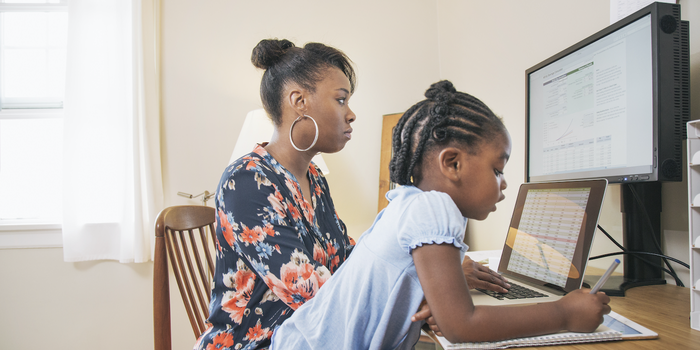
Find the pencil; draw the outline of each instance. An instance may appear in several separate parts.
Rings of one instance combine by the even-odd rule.
[[[619,259],[615,259],[611,265],[601,278],[598,281],[595,286],[591,289],[590,294],[595,294],[598,292],[608,279],[612,273],[619,264],[620,263]]]

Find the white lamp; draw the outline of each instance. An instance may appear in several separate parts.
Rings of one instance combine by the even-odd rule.
[[[229,162],[229,164],[236,160],[242,156],[251,152],[257,143],[269,141],[274,131],[274,127],[271,120],[267,115],[263,108],[250,111],[246,116]],[[323,175],[329,175],[329,170],[320,153],[311,160],[321,169]]]

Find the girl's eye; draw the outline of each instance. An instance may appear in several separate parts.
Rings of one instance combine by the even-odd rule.
[[[494,172],[496,176],[500,176],[504,174],[503,172],[498,170],[499,169],[494,169]]]
[[[345,98],[340,98],[342,99],[338,99],[338,102],[342,105],[344,105],[346,100]]]

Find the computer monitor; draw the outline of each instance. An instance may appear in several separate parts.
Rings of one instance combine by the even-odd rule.
[[[606,178],[609,183],[622,183],[623,246],[630,251],[660,253],[661,181],[682,181],[682,143],[685,136],[685,125],[690,116],[688,23],[681,20],[680,4],[653,3],[526,70],[526,182],[533,182],[598,178]],[[647,262],[625,255],[624,280],[617,289],[604,288],[610,295],[624,295],[624,290],[637,285],[664,283],[661,258],[647,256]]]
[[[685,137],[685,124],[689,119],[689,64],[687,23],[680,20],[680,5],[665,3],[654,3],[558,53],[527,70],[526,75],[527,148],[526,182],[596,178],[605,178],[611,183],[682,180],[682,142]]]

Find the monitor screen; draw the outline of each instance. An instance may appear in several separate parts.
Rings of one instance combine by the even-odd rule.
[[[653,138],[653,106],[651,16],[647,15],[529,74],[529,176],[533,179],[545,181],[567,178],[583,178],[638,175],[648,177],[654,165]]]

